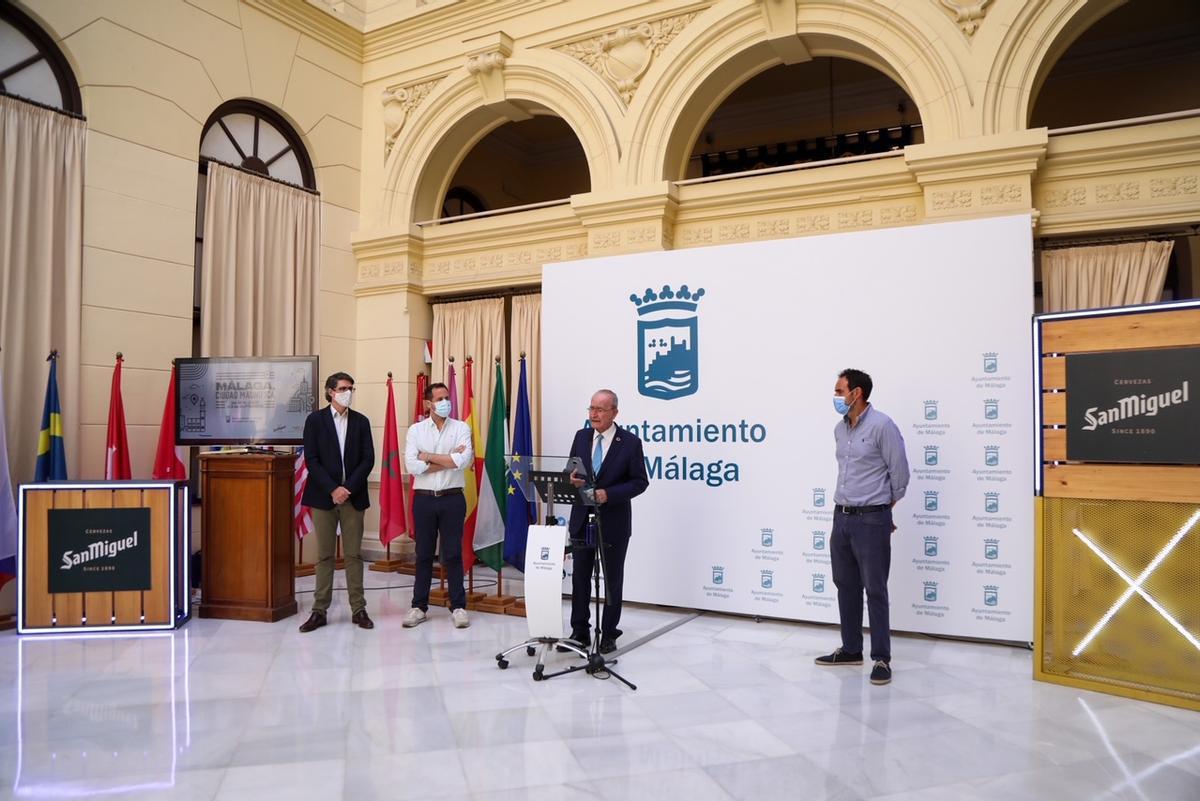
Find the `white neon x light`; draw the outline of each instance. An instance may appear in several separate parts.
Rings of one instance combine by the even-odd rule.
[[[1073,529],[1074,534],[1107,565],[1129,585],[1113,605],[1088,633],[1074,650],[1072,656],[1078,656],[1109,622],[1113,617],[1136,592],[1144,599],[1196,649],[1200,651],[1200,641],[1185,628],[1142,588],[1143,584],[1182,539],[1200,520],[1200,510],[1197,510],[1168,542],[1136,579],[1132,579],[1110,558],[1104,553],[1085,535],[1077,528]]]

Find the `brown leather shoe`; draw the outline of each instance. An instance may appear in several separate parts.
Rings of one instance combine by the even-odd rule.
[[[374,623],[369,617],[366,610],[362,609],[352,615],[352,621],[353,623],[363,629],[374,629]]]
[[[308,633],[326,625],[327,623],[326,615],[320,612],[313,611],[307,621],[298,628],[301,633]]]

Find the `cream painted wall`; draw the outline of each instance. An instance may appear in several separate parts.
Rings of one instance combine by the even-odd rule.
[[[100,477],[114,352],[124,352],[123,386],[134,476],[149,476],[172,357],[191,355],[198,144],[203,124],[218,104],[233,98],[251,98],[279,110],[299,131],[315,166],[322,205],[320,322],[322,370],[354,369],[356,356],[356,264],[349,242],[357,225],[361,166],[361,63],[317,38],[239,0],[29,0],[20,4],[55,37],[71,64],[81,88],[89,129],[85,178],[80,442],[67,444],[76,478]]]

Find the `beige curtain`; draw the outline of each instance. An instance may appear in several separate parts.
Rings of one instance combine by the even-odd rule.
[[[319,353],[318,319],[320,199],[314,194],[211,162],[208,169],[201,271],[201,356],[244,356],[308,355]]]
[[[1044,311],[1050,312],[1108,307],[1156,302],[1161,298],[1174,241],[1159,242],[1152,241],[1044,251],[1042,255],[1042,275]]]
[[[516,296],[512,298],[510,339],[510,363],[512,372],[509,409],[515,409],[516,396],[520,372],[520,356],[523,351],[526,356],[526,367],[534,448],[536,452],[551,455],[565,455],[571,443],[547,443],[543,450],[540,434],[541,380],[540,370],[541,362],[541,330],[540,326],[541,294]],[[581,401],[581,408],[587,404]]]
[[[33,478],[48,366],[45,360],[52,349],[59,350],[58,380],[69,475],[75,479],[80,446],[78,380],[80,361],[83,172],[86,131],[85,121],[0,95],[0,345],[9,465],[14,486]]]
[[[495,381],[495,357],[503,355],[504,331],[504,300],[499,298],[453,303],[441,303],[433,305],[433,364],[431,368],[431,382],[447,383],[449,358],[454,357],[459,413],[463,414],[463,393],[465,389],[465,375],[463,367],[468,356],[474,359],[473,378],[474,399],[481,437],[486,441]]]

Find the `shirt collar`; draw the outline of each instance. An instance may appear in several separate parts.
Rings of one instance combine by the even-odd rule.
[[[348,419],[348,415],[350,410],[348,407],[345,412],[339,414],[335,407],[331,403],[330,407],[329,407],[333,415],[334,419]]]

